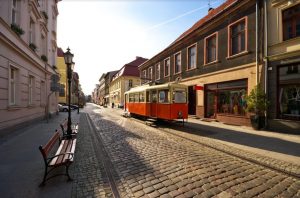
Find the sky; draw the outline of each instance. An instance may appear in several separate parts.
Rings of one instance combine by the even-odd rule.
[[[69,47],[74,55],[75,66],[74,71],[78,72],[83,91],[86,95],[90,95],[98,83],[102,74],[109,71],[118,70],[124,65],[134,60],[138,56],[150,59],[163,50],[194,24],[207,14],[209,1],[212,7],[217,7],[226,0],[121,0],[63,0],[58,2],[58,6],[59,14],[57,20],[57,44],[65,51]]]

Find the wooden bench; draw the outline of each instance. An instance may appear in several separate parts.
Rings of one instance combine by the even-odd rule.
[[[63,137],[66,137],[67,135],[67,129],[68,121],[66,118],[63,122],[63,123],[60,124],[61,130],[62,128]],[[72,132],[72,134],[71,134],[73,137],[77,135],[78,131],[78,124],[73,125],[71,126]]]
[[[39,146],[39,149],[43,157],[45,165],[45,170],[43,180],[40,186],[45,185],[46,181],[56,176],[62,175],[66,175],[68,177],[68,181],[72,180],[69,174],[68,170],[74,159],[74,155],[76,144],[76,139],[69,139],[61,140],[59,132],[57,130],[45,146]],[[66,173],[64,174],[59,174],[51,175],[53,176],[47,178],[48,174],[54,170],[55,168],[65,166],[66,168]],[[59,145],[55,155],[49,157],[49,153],[53,150],[56,143]]]

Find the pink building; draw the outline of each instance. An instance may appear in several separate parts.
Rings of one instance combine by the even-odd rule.
[[[7,132],[14,127],[21,126],[29,122],[44,118],[46,115],[55,113],[57,110],[58,94],[53,88],[53,81],[57,80],[58,75],[55,70],[57,46],[56,41],[56,20],[58,13],[57,6],[58,0],[1,0],[0,13],[0,131]]]

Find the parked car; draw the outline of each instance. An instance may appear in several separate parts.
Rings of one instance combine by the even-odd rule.
[[[68,112],[68,106],[66,105],[58,104],[58,108],[61,113],[61,111],[64,112]]]
[[[78,109],[78,105],[71,105],[73,104],[70,105],[71,109]]]

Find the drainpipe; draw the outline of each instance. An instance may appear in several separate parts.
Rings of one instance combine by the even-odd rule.
[[[256,47],[256,85],[260,84],[259,83],[259,73],[258,58],[259,54],[258,53],[258,47],[259,49],[258,44],[258,18],[259,14],[258,16],[259,7],[258,9],[259,0],[256,0],[256,39],[255,43]]]
[[[267,97],[268,99],[268,94],[267,90],[268,84],[267,86],[268,74],[268,23],[267,6],[267,0],[264,0],[264,55],[265,59],[264,70],[264,85],[265,89],[264,90]],[[265,115],[266,119],[265,120],[265,125],[266,127],[268,123],[267,120],[268,112],[266,110]]]

